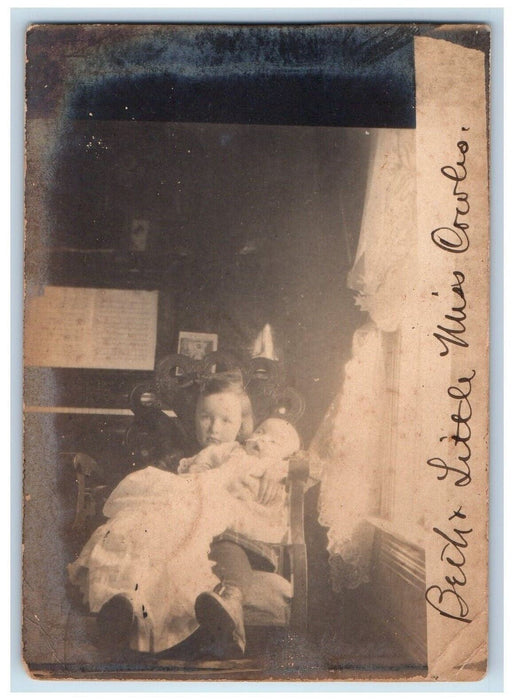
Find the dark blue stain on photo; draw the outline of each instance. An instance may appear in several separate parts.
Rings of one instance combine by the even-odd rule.
[[[415,127],[415,86],[413,40],[420,25],[402,24],[397,25],[357,25],[237,26],[195,25],[171,27],[164,25],[129,27],[126,33],[99,26],[93,42],[78,33],[76,27],[61,27],[55,38],[61,40],[68,56],[75,51],[74,75],[61,76],[69,86],[65,99],[68,117],[73,119],[136,120],[326,126]],[[40,112],[46,95],[41,88],[42,61],[35,61],[40,74],[31,80],[30,61],[31,50],[38,53],[38,32],[29,37],[28,108]],[[59,47],[54,44],[47,57],[55,61],[54,69],[58,74],[64,62],[58,60]],[[47,61],[48,81],[52,81],[51,68]]]

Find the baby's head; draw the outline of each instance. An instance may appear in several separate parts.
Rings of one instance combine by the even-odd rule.
[[[253,455],[266,458],[278,459],[286,459],[300,449],[300,439],[298,433],[292,424],[281,418],[269,418],[259,425],[259,426],[248,439],[245,444],[246,453]]]
[[[227,372],[212,376],[205,384],[201,392],[196,405],[195,422],[196,437],[202,447],[238,440],[245,440],[251,433],[254,425],[252,407],[248,396],[244,390],[241,373],[235,372]]]

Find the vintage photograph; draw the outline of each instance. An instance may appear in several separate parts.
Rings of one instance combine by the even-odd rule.
[[[247,25],[44,24],[28,28],[26,84],[23,654],[29,673],[36,678],[206,680],[475,680],[485,675],[487,659],[487,331],[488,265],[487,124],[489,33],[486,26],[391,25]],[[448,69],[458,62],[466,81]]]
[[[185,355],[195,360],[200,360],[204,359],[206,355],[217,350],[217,345],[218,339],[217,334],[202,333],[198,333],[183,331],[179,331],[178,353]]]

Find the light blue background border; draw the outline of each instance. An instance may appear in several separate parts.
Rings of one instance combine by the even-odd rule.
[[[11,11],[11,352],[11,690],[17,692],[211,692],[421,692],[502,692],[503,686],[503,305],[503,8],[438,9],[426,8],[349,9],[341,8],[268,8],[172,9],[16,8]],[[489,613],[490,619],[489,666],[486,678],[476,683],[384,683],[344,682],[274,683],[111,681],[36,681],[28,678],[21,661],[21,556],[22,478],[21,474],[22,382],[23,227],[24,97],[24,35],[27,24],[42,22],[96,22],[287,22],[348,22],[367,21],[468,22],[489,24],[492,30],[491,139],[491,390],[490,564]]]

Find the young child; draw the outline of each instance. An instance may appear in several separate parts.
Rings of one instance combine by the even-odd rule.
[[[210,445],[190,460],[182,460],[178,470],[180,474],[198,474],[214,469],[220,470],[217,480],[238,502],[233,504],[228,527],[251,539],[277,543],[281,542],[287,528],[287,514],[284,484],[288,469],[287,458],[300,449],[300,442],[297,432],[291,424],[281,418],[268,418],[257,428],[243,446],[236,442]]]
[[[109,520],[94,532],[76,562],[69,566],[70,578],[80,589],[92,612],[98,612],[107,604],[121,596],[133,612],[131,646],[142,651],[157,652],[175,645],[191,634],[199,626],[195,614],[195,602],[199,594],[214,587],[218,582],[208,558],[209,548],[214,537],[231,527],[249,537],[270,542],[281,542],[287,527],[286,493],[282,482],[287,472],[286,458],[299,449],[299,438],[293,426],[281,419],[271,418],[260,425],[243,446],[236,442],[207,441],[207,447],[194,457],[181,462],[178,475],[150,467],[131,474],[120,483],[105,504],[104,513]]]

